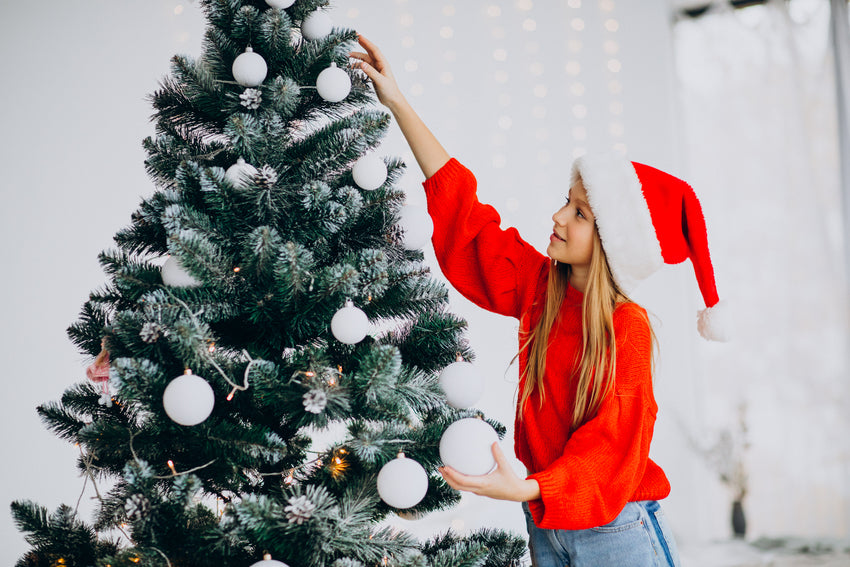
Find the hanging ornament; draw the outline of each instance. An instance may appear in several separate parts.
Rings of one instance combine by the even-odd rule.
[[[264,554],[263,558],[264,559],[251,565],[251,567],[289,567],[288,565],[280,561],[272,559],[270,554]]]
[[[395,508],[404,509],[413,507],[423,499],[428,489],[428,476],[423,466],[413,459],[406,458],[403,453],[399,453],[398,457],[384,465],[377,476],[377,488],[379,495],[384,502]]]
[[[305,410],[311,413],[318,414],[324,411],[327,404],[327,395],[323,390],[313,389],[304,394],[302,398]]]
[[[351,80],[348,74],[337,66],[335,62],[332,62],[329,67],[323,70],[318,76],[316,82],[316,88],[320,96],[328,102],[337,102],[341,101],[347,97],[351,88]]]
[[[249,109],[254,110],[258,109],[262,101],[262,94],[260,90],[252,88],[247,88],[243,93],[239,95],[241,105]]]
[[[473,418],[463,418],[453,423],[446,429],[441,438],[439,448],[440,457],[444,464],[449,466],[463,474],[479,476],[489,473],[496,465],[491,448],[492,443],[498,442],[498,434],[488,423],[481,419]]]
[[[331,323],[331,331],[335,338],[341,342],[347,344],[355,344],[361,341],[368,334],[369,324],[368,318],[364,312],[355,306],[349,298],[344,307],[338,310],[333,317]]]
[[[109,354],[105,347],[105,338],[102,341],[102,349],[92,364],[87,368],[86,372],[87,378],[96,384],[100,385],[101,392],[98,403],[108,407],[112,405],[112,401],[108,384],[110,368],[110,359]]]
[[[251,183],[258,170],[253,166],[240,157],[235,164],[231,165],[225,172],[225,177],[235,188],[245,188]]]
[[[380,187],[386,181],[388,173],[385,162],[379,157],[373,154],[367,154],[357,160],[352,169],[352,173],[355,183],[364,190],[374,190]]]
[[[333,25],[332,19],[326,12],[319,10],[315,10],[302,21],[301,28],[302,35],[305,39],[312,40],[322,39],[331,33]]]
[[[424,247],[430,240],[433,233],[433,221],[425,208],[414,205],[403,205],[400,211],[399,225],[402,230],[403,238],[403,246],[408,250],[418,250]]]
[[[266,3],[271,7],[280,9],[284,9],[290,7],[296,0],[266,0]]]
[[[232,73],[237,83],[246,87],[255,87],[260,85],[266,77],[268,70],[266,62],[262,56],[254,52],[252,47],[248,46],[243,53],[236,57],[232,66]]]
[[[459,409],[464,409],[472,406],[483,396],[484,386],[483,378],[471,363],[463,361],[462,357],[458,354],[457,361],[445,367],[439,377],[439,384],[445,394],[450,406]]]
[[[168,286],[177,287],[198,287],[202,283],[186,271],[175,256],[171,255],[167,259],[161,268],[161,275],[163,283]]]
[[[193,374],[187,369],[185,374],[173,379],[167,386],[163,394],[163,405],[166,413],[172,420],[181,425],[188,426],[194,426],[206,420],[213,410],[215,399],[213,390],[209,383],[203,378]]]
[[[299,525],[311,518],[316,506],[307,496],[302,495],[300,496],[289,498],[288,504],[284,509],[289,523],[295,523]]]

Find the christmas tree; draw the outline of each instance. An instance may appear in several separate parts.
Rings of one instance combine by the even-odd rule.
[[[441,435],[452,422],[479,415],[474,409],[452,409],[438,383],[439,373],[459,357],[472,358],[463,336],[465,321],[448,311],[446,286],[431,278],[413,234],[421,229],[404,210],[404,193],[393,186],[405,167],[401,161],[373,153],[390,124],[390,116],[378,108],[367,80],[349,67],[348,56],[357,32],[332,27],[323,0],[201,0],[208,23],[201,57],[174,56],[171,73],[152,96],[157,136],[145,140],[146,169],[157,187],[114,238],[116,247],[99,255],[109,283],[92,293],[68,334],[81,351],[96,358],[88,377],[66,390],[60,401],[37,408],[50,430],[80,447],[79,470],[97,494],[96,516],[88,524],[68,505],[51,512],[28,500],[12,503],[14,519],[32,546],[18,566],[281,566],[517,566],[525,543],[511,534],[486,529],[463,538],[448,532],[423,543],[382,521],[400,508],[412,516],[453,506],[460,498],[436,473]],[[505,427],[489,421],[502,436]]]

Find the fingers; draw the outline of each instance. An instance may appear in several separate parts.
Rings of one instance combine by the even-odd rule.
[[[499,469],[501,469],[504,471],[508,471],[512,470],[509,463],[500,446],[498,442],[494,442],[491,446],[491,450]]]
[[[358,33],[358,41],[366,50],[373,58],[377,63],[382,64],[384,63],[384,59],[382,54],[376,45],[362,35]]]
[[[451,487],[457,490],[476,492],[477,489],[480,489],[482,482],[482,478],[478,477],[465,475],[456,471],[450,467],[445,466],[438,469],[442,476]]]

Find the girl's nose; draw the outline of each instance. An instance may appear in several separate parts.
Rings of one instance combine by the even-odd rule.
[[[552,221],[559,225],[563,225],[564,215],[564,208],[557,210],[552,216]]]

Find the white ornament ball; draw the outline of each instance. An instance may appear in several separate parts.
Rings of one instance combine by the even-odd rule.
[[[347,344],[355,344],[361,341],[368,334],[369,324],[368,318],[364,312],[355,306],[349,299],[345,306],[337,311],[333,317],[331,323],[331,331],[335,338],[341,342]]]
[[[351,88],[351,80],[348,74],[337,66],[333,61],[330,66],[322,71],[317,77],[316,86],[319,95],[328,102],[340,102],[348,96]]]
[[[445,394],[450,406],[459,409],[469,408],[479,401],[484,391],[484,379],[471,362],[457,361],[444,368],[439,377],[439,384]]]
[[[232,66],[232,73],[236,81],[241,85],[247,87],[255,87],[260,85],[266,77],[268,70],[266,62],[262,56],[257,53],[256,54],[249,45],[243,53],[236,57]]]
[[[383,185],[387,178],[388,174],[386,164],[379,156],[372,154],[367,154],[356,161],[352,169],[352,173],[355,183],[364,190],[374,190]]]
[[[384,502],[397,509],[404,509],[413,507],[423,499],[428,489],[428,476],[424,468],[416,461],[400,454],[399,457],[389,462],[382,467],[377,478],[377,488],[379,495]]]
[[[430,240],[433,233],[433,221],[425,208],[414,205],[404,205],[401,209],[400,213],[399,224],[403,233],[403,244],[406,249],[411,250],[418,250],[426,246]]]
[[[290,7],[296,0],[266,0],[266,3],[271,7],[275,8],[284,9]]]
[[[488,423],[483,420],[475,418],[465,418],[452,423],[444,432],[440,441],[439,452],[443,463],[464,474],[477,476],[484,475],[492,471],[496,465],[491,448],[492,443],[498,442],[498,434]]]
[[[288,565],[280,561],[274,560],[272,559],[270,554],[265,554],[263,560],[260,561],[253,564],[251,567],[289,567]]]
[[[234,187],[241,188],[247,187],[253,178],[259,171],[253,166],[240,157],[235,164],[231,165],[225,172],[225,177]]]
[[[303,21],[301,25],[301,30],[303,37],[309,40],[316,40],[324,37],[331,33],[333,25],[331,17],[325,12],[320,10],[316,10],[307,16]]]
[[[189,426],[197,425],[207,419],[212,412],[215,402],[213,389],[206,380],[187,371],[187,373],[176,378],[168,384],[163,394],[163,405],[167,415],[174,421],[180,425]]]
[[[202,283],[186,271],[175,256],[169,256],[161,268],[161,275],[163,283],[168,286],[177,287],[198,287]]]

